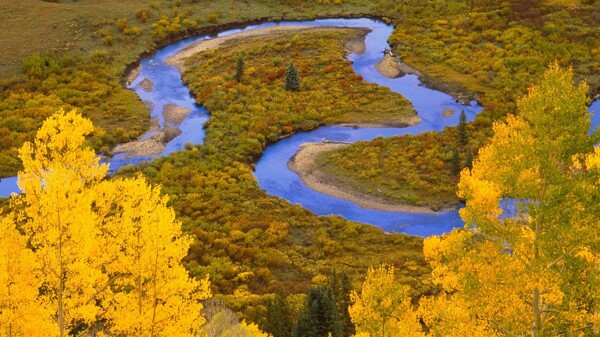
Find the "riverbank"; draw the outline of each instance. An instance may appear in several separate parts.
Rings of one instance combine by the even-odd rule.
[[[416,125],[421,123],[421,118],[415,114],[414,116],[402,117],[392,117],[384,118],[378,121],[364,122],[358,122],[340,123],[335,125],[344,127],[361,128],[370,128],[393,127],[402,128]]]
[[[340,29],[340,27],[318,27],[296,26],[274,26],[238,33],[231,35],[198,42],[189,46],[172,56],[166,59],[164,63],[177,67],[181,73],[185,73],[185,60],[194,55],[204,51],[213,50],[218,48],[229,41],[246,40],[252,38],[267,36],[271,36],[287,32],[298,32],[312,30]],[[355,39],[349,40],[346,44],[345,49],[349,52],[360,54],[364,53],[365,48],[364,39]],[[369,31],[369,29],[363,28],[354,28],[360,30]]]
[[[144,135],[133,141],[117,145],[112,151],[113,154],[126,153],[126,158],[130,158],[138,156],[144,156],[153,157],[162,153],[169,142],[181,134],[182,132],[179,128],[169,125],[168,123],[174,124],[178,126],[182,123],[192,110],[172,104],[166,104],[163,109],[163,118],[165,122],[164,126],[161,130],[157,116],[151,119],[150,127]]]
[[[437,212],[428,207],[415,206],[406,204],[391,203],[381,198],[377,198],[373,196],[365,194],[346,185],[342,185],[337,182],[334,177],[329,176],[319,169],[316,160],[322,153],[346,146],[349,144],[319,143],[305,143],[300,146],[301,150],[288,161],[288,167],[299,175],[303,182],[309,187],[319,192],[353,202],[365,208],[392,212],[421,213],[431,214]],[[438,210],[441,211],[447,211],[448,209]]]

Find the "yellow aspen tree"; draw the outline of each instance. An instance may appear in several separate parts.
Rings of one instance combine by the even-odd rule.
[[[67,113],[60,112],[47,119],[37,134],[33,144],[26,142],[19,152],[25,169],[18,174],[18,185],[24,193],[15,199],[19,222],[23,223],[22,228],[29,241],[39,267],[36,273],[41,287],[40,298],[43,302],[48,303],[55,313],[59,336],[65,336],[77,325],[94,323],[98,312],[95,301],[99,291],[108,280],[102,272],[97,258],[102,248],[97,244],[100,233],[95,223],[97,217],[92,208],[94,194],[93,187],[106,175],[107,167],[99,164],[99,160],[91,149],[85,147],[85,136],[93,130],[92,122],[72,111]]]
[[[20,234],[15,227],[13,220],[0,214],[0,337],[13,337],[28,336],[32,337],[55,336],[58,332],[52,318],[53,313],[45,302],[38,297],[40,283],[35,276],[35,271],[38,267],[34,254],[30,249],[26,248],[26,237]]]
[[[270,335],[260,330],[260,329],[256,324],[252,323],[247,323],[243,320],[240,324],[240,325],[244,332],[247,337],[270,337]]]
[[[353,304],[348,308],[351,318],[356,327],[357,336],[406,337],[413,337],[425,336],[422,332],[417,316],[411,305],[408,287],[396,283],[394,279],[394,266],[381,266],[377,269],[369,268],[360,294],[355,292],[351,293],[351,300]]]
[[[19,175],[19,185],[24,193],[14,199],[13,217],[20,225],[32,254],[23,253],[21,258],[31,257],[34,281],[22,276],[18,285],[24,288],[36,281],[39,310],[48,307],[55,327],[46,329],[44,336],[85,335],[93,331],[105,335],[148,336],[193,336],[204,321],[200,313],[202,307],[199,301],[210,295],[208,280],[196,281],[191,279],[181,263],[189,247],[190,239],[181,233],[180,223],[175,220],[174,212],[166,206],[167,198],[160,195],[160,188],[151,188],[143,178],[103,181],[108,169],[107,165],[101,165],[92,150],[85,146],[85,138],[93,129],[91,122],[73,111],[65,113],[61,111],[48,119],[39,131],[33,144],[27,142],[20,151],[24,169]],[[2,226],[11,227],[3,221]],[[28,321],[24,318],[18,324]]]
[[[518,101],[518,116],[509,115],[506,122],[494,124],[494,134],[488,146],[482,148],[471,170],[463,170],[459,186],[459,195],[466,199],[466,207],[459,212],[466,223],[466,230],[456,230],[446,235],[427,239],[424,246],[425,255],[433,267],[433,279],[441,288],[440,298],[431,302],[448,300],[453,303],[444,307],[446,311],[462,307],[464,317],[469,317],[473,326],[482,328],[491,335],[516,336],[526,335],[535,336],[581,335],[597,331],[600,295],[600,218],[598,182],[594,164],[594,141],[589,135],[590,116],[587,110],[587,85],[573,86],[573,71],[551,65],[539,85],[530,88],[528,95]],[[429,330],[439,336],[450,335],[435,327],[448,326],[458,316],[440,312],[423,299],[420,311]]]
[[[160,187],[151,188],[141,176],[133,179],[115,180],[101,184],[99,190],[99,199],[110,203],[97,202],[98,208],[108,213],[101,226],[103,232],[109,240],[117,240],[119,244],[105,245],[120,248],[110,255],[116,258],[107,267],[109,277],[115,280],[112,286],[114,294],[104,299],[101,305],[107,313],[103,316],[109,320],[110,332],[132,336],[195,336],[205,321],[201,314],[202,306],[200,301],[210,296],[208,279],[198,281],[191,279],[180,262],[186,254],[192,239],[182,233],[180,223],[176,221],[174,212],[166,205],[168,198],[160,195]]]

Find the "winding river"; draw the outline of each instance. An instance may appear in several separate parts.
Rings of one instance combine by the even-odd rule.
[[[463,225],[457,210],[435,213],[414,213],[390,212],[366,209],[348,201],[317,192],[307,187],[297,175],[288,168],[287,162],[299,149],[299,145],[306,142],[319,142],[322,138],[350,142],[373,139],[380,136],[387,137],[396,135],[415,134],[427,131],[438,131],[458,123],[458,112],[446,119],[441,115],[444,109],[464,110],[469,121],[482,109],[476,102],[466,105],[459,104],[451,96],[425,87],[414,74],[394,79],[383,77],[373,67],[381,58],[393,27],[382,22],[366,18],[360,19],[330,19],[296,22],[264,23],[225,31],[213,36],[198,36],[179,41],[163,48],[141,62],[141,70],[129,87],[137,93],[142,100],[151,102],[151,116],[156,118],[162,129],[168,121],[164,120],[162,112],[165,105],[172,104],[190,109],[192,113],[177,127],[183,132],[167,144],[161,156],[182,149],[185,143],[200,144],[205,140],[203,126],[209,117],[207,110],[197,105],[176,68],[163,63],[166,59],[192,44],[209,39],[277,25],[356,27],[366,27],[372,30],[366,37],[366,52],[360,55],[349,55],[356,73],[362,75],[366,81],[385,86],[409,99],[422,120],[420,124],[405,128],[356,128],[331,126],[318,128],[310,132],[299,133],[267,147],[263,155],[256,165],[255,176],[260,186],[271,195],[284,198],[293,203],[297,203],[319,215],[339,215],[351,220],[376,226],[388,232],[399,232],[421,236],[441,234]],[[139,157],[127,158],[126,154],[119,154],[108,161],[113,171],[123,166],[153,159],[149,157]],[[18,191],[15,176],[0,180],[0,196],[7,196]],[[590,111],[596,112],[593,116],[594,129],[600,122],[600,99],[591,104]],[[145,78],[155,83],[151,91],[143,90],[141,83]],[[153,133],[147,133],[143,138],[151,137]]]

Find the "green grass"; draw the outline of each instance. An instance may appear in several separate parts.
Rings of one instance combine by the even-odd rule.
[[[320,125],[344,122],[380,122],[386,115],[391,121],[416,114],[406,99],[386,88],[365,82],[361,76],[355,74],[349,61],[344,59],[342,53],[346,42],[364,36],[365,31],[349,29],[315,29],[296,32],[287,32],[267,37],[260,37],[242,41],[230,41],[216,51],[203,52],[189,59],[187,63],[189,70],[182,76],[199,103],[204,104],[211,113],[211,119],[206,129],[206,144],[239,160],[250,162],[259,156],[266,145],[294,132],[311,130]],[[284,74],[290,61],[299,69],[302,85],[300,91],[285,91],[284,86]],[[247,71],[239,84],[233,79],[238,57],[243,54]]]
[[[342,53],[346,41],[364,35],[362,31],[351,29],[319,29],[309,31],[285,33],[268,37],[229,42],[217,51],[207,51],[190,58],[184,78],[197,98],[212,114],[206,129],[206,144],[193,147],[141,167],[142,172],[153,182],[161,184],[165,193],[171,196],[171,203],[186,229],[194,236],[195,242],[186,261],[187,268],[195,276],[210,274],[214,291],[224,297],[228,305],[248,317],[253,315],[263,299],[270,293],[282,291],[288,294],[303,294],[315,279],[321,279],[334,269],[348,272],[358,286],[367,266],[385,263],[398,265],[399,279],[414,286],[416,296],[428,288],[418,279],[428,270],[421,253],[423,240],[414,237],[386,234],[374,227],[354,223],[338,217],[319,217],[297,205],[267,195],[258,185],[251,172],[255,160],[259,157],[267,143],[296,131],[313,128],[321,124],[346,121],[352,118],[363,121],[379,117],[378,111],[404,116],[414,114],[408,102],[399,95],[364,81],[354,73],[349,62],[344,60]],[[300,71],[302,86],[300,91],[285,91],[283,75],[288,62],[294,62]],[[245,72],[240,84],[234,80],[238,56],[244,54]],[[243,281],[240,275],[251,275]]]
[[[456,206],[458,202],[455,190],[458,177],[451,171],[451,151],[456,147],[453,139],[425,134],[426,135],[379,138],[369,142],[361,142],[322,153],[317,159],[315,165],[322,174],[335,185],[341,186],[365,195],[386,201],[387,203],[429,207],[435,210]],[[425,157],[423,153],[430,153]],[[464,159],[464,150],[462,155]]]

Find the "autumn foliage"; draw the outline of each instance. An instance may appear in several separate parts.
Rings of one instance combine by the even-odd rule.
[[[183,234],[172,209],[166,206],[167,198],[161,195],[160,188],[150,186],[143,178],[104,180],[109,166],[100,163],[93,150],[85,146],[85,138],[93,129],[90,121],[73,112],[60,112],[49,118],[38,132],[34,143],[26,143],[20,152],[25,169],[19,173],[19,185],[24,193],[11,199],[12,212],[1,217],[2,243],[0,278],[2,282],[0,301],[0,330],[3,336],[64,336],[71,334],[103,333],[107,335],[120,334],[131,336],[193,336],[203,322],[200,300],[210,295],[208,279],[196,280],[190,278],[180,262],[188,250],[190,238]]]
[[[589,135],[590,115],[587,111],[586,85],[573,86],[573,71],[552,64],[540,84],[530,88],[528,95],[518,101],[518,115],[509,115],[506,122],[496,123],[490,144],[482,149],[471,170],[462,170],[458,193],[468,201],[466,207],[460,211],[466,227],[439,237],[435,236],[425,239],[424,253],[432,268],[431,280],[438,286],[437,295],[421,297],[416,313],[421,321],[423,336],[520,336],[595,335],[600,324],[599,307],[600,264],[599,237],[600,212],[598,197],[600,151],[593,146],[598,137]],[[383,318],[375,318],[363,323],[365,313],[353,315],[359,332]],[[370,272],[361,294],[353,308],[361,308],[368,297],[365,293],[374,279]],[[411,324],[415,318],[409,317],[402,324]],[[383,286],[377,286],[375,291],[382,291]]]

